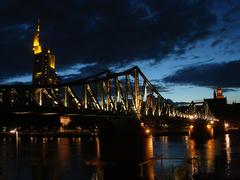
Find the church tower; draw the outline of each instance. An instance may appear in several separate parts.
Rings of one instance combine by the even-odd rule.
[[[221,87],[217,87],[217,93],[216,98],[218,99],[220,99],[224,98],[222,91],[222,88]]]
[[[58,84],[59,82],[59,78],[56,73],[55,68],[55,55],[51,53],[50,49],[45,47],[44,48],[41,46],[40,39],[40,20],[38,20],[37,23],[34,34],[33,41],[33,52],[34,56],[33,63],[33,67],[32,80],[33,84],[38,85]]]

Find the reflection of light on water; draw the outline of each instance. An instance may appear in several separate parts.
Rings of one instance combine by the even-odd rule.
[[[42,140],[43,144],[47,143],[48,139],[46,138],[41,139],[43,140],[43,142]]]
[[[183,136],[183,141],[187,144],[189,140],[189,136]]]
[[[189,138],[190,137],[186,136],[187,138],[185,138],[185,143],[186,143],[189,154],[189,157],[192,158],[196,157],[195,142],[194,140],[189,139]],[[191,163],[191,172],[192,170],[191,174],[193,175],[197,170],[196,169],[196,165],[192,160]]]
[[[100,159],[100,144],[98,136],[96,139],[96,143],[97,155],[97,159]]]
[[[81,138],[79,137],[80,138],[76,138],[76,143],[79,144],[81,143]]]
[[[163,155],[168,156],[169,151],[168,148],[168,136],[162,136],[161,135],[160,140],[162,147],[162,154],[165,154]]]
[[[212,172],[214,171],[214,167],[215,153],[215,144],[214,139],[209,139],[206,144],[206,154],[207,162],[206,166],[207,168],[207,172]]]
[[[191,157],[195,157],[196,156],[195,145],[195,141],[194,140],[190,140],[185,142],[188,143],[189,155]]]
[[[62,140],[59,140],[57,148],[58,152],[58,156],[60,165],[63,169],[68,165],[68,162],[70,158],[69,155],[70,157],[70,150],[69,139],[67,138],[57,138]]]
[[[147,158],[152,158],[154,156],[153,153],[153,140],[152,136],[147,138],[146,139],[146,154]]]
[[[153,139],[151,135],[150,137],[146,138],[146,143],[145,147],[146,149],[146,155],[147,159],[150,159],[154,157],[153,144]],[[146,169],[147,171],[147,177],[150,179],[154,179],[154,163],[149,163],[146,168],[148,169]]]
[[[30,142],[33,143],[34,142],[34,138],[32,137],[30,137]]]
[[[231,161],[231,152],[230,141],[229,134],[226,134],[225,137],[225,144],[226,148],[227,160],[228,165]]]
[[[18,135],[19,135],[18,132],[18,131],[17,129],[15,133],[16,137],[16,157],[18,160],[19,156],[19,147],[20,139]]]
[[[160,139],[160,141],[164,143],[168,143],[168,136],[161,136]]]

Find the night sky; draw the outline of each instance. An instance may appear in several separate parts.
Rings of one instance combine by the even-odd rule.
[[[149,79],[159,90],[163,96],[176,102],[192,101],[200,101],[204,98],[212,98],[213,90],[216,86],[222,86],[229,103],[240,102],[240,0],[112,0],[5,0],[0,0],[0,78],[1,84],[31,81],[33,55],[32,48],[32,39],[35,25],[38,18],[40,18],[41,30],[40,38],[43,45],[49,47],[56,56],[57,72],[64,79],[81,77],[95,74],[108,68],[114,71],[120,71],[138,65]]]

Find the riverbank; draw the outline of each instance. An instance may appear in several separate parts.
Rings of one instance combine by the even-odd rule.
[[[70,130],[66,130],[64,131],[60,131],[54,132],[50,131],[40,132],[41,131],[34,132],[14,132],[16,131],[8,132],[0,132],[0,138],[8,137],[12,137],[15,138],[17,133],[18,138],[19,137],[57,137],[83,137],[88,136],[86,137],[95,136],[93,137],[97,136],[98,133],[95,131],[82,131]]]

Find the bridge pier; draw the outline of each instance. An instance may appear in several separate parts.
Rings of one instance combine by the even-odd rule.
[[[213,124],[210,123],[205,120],[199,119],[189,127],[189,134],[191,138],[196,139],[207,139],[219,136],[223,136],[225,133],[224,128],[224,124],[219,122],[216,122]]]

